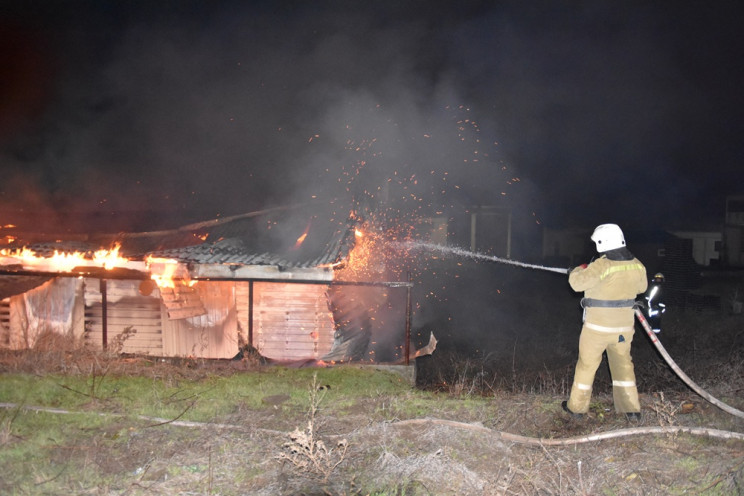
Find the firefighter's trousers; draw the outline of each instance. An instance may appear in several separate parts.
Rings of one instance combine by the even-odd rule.
[[[614,405],[616,412],[623,413],[640,412],[640,408],[633,364],[630,352],[634,330],[622,333],[597,331],[583,326],[579,342],[579,356],[575,371],[574,379],[567,407],[574,413],[586,413],[589,408],[595,374],[602,361],[603,354],[606,350],[612,379]]]

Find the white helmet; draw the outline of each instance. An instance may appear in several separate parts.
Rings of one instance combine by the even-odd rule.
[[[623,233],[619,226],[615,224],[603,224],[596,227],[590,239],[595,242],[596,246],[597,252],[602,253],[611,250],[623,247],[626,245]]]

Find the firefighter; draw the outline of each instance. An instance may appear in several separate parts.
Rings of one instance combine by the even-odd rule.
[[[662,297],[662,285],[664,281],[664,277],[662,273],[656,273],[653,278],[647,292],[644,296],[647,320],[653,331],[653,332],[658,334],[661,330],[661,324],[662,316],[666,309]]]
[[[582,418],[589,408],[595,374],[606,351],[612,378],[614,407],[617,413],[624,414],[630,420],[640,420],[640,408],[631,353],[631,344],[634,333],[634,305],[637,295],[645,292],[648,285],[645,266],[627,249],[622,229],[616,224],[598,225],[591,236],[600,257],[590,263],[569,270],[569,284],[574,291],[583,292],[582,305],[584,309],[584,320],[579,341],[579,356],[569,399],[562,403],[562,408],[574,418]]]

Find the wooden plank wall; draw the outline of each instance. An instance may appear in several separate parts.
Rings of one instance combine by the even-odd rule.
[[[199,288],[179,285],[174,288],[160,288],[161,297],[166,308],[168,318],[172,320],[201,316],[206,314],[206,310],[200,296]]]
[[[118,280],[107,280],[107,331],[109,350],[127,353],[148,354],[156,356],[163,356],[163,337],[161,319],[161,304],[159,292],[156,288],[148,297],[139,293],[140,281]],[[102,303],[99,279],[84,279],[85,322],[85,344],[95,349],[102,349]],[[124,340],[120,350],[117,349],[117,339],[129,326],[137,331]]]
[[[0,301],[0,348],[10,348],[10,298],[6,298]]]
[[[241,281],[236,283],[235,288],[235,292],[237,316],[237,331],[240,339],[243,344],[249,344],[249,327],[248,323],[249,311],[249,282]],[[252,344],[256,347],[256,342]],[[255,290],[255,283],[254,284],[254,292]]]
[[[41,302],[42,306],[32,309],[41,320],[36,327],[29,323],[27,312],[29,311],[25,297],[28,293],[23,293],[4,299],[0,304],[0,346],[6,346],[11,349],[25,349],[38,345],[37,340],[49,331],[63,334],[69,337],[82,338],[84,327],[82,295],[83,282],[73,278],[73,284],[66,286],[74,291],[70,322],[65,324],[61,329],[58,322],[54,325],[45,325],[44,312],[54,312],[54,305],[49,299],[60,297],[59,293],[51,296],[47,293],[57,279],[53,279],[29,291],[40,293],[45,297],[35,301]],[[50,308],[43,308],[46,304]]]
[[[235,282],[199,282],[192,288],[203,306],[204,314],[185,318],[168,318],[169,314],[173,315],[173,309],[166,310],[163,305],[163,351],[166,356],[188,356],[202,358],[233,358],[239,351],[237,317],[235,298]],[[176,316],[182,317],[181,313]]]
[[[139,281],[108,280],[107,284],[108,336],[109,350],[115,345],[117,336],[130,326],[138,331],[124,341],[121,351],[127,353],[150,354],[156,356],[192,356],[206,358],[230,358],[238,352],[238,333],[246,343],[248,339],[248,282],[213,282],[202,284],[198,291],[207,312],[204,316],[174,320],[169,319],[157,289],[147,296],[139,293]],[[319,358],[329,352],[333,343],[334,325],[327,303],[327,284],[276,283],[256,282],[254,286],[254,345],[261,354],[269,358],[284,360]],[[98,279],[84,279],[85,308],[85,339],[87,345],[100,350],[102,342],[101,295]]]
[[[292,360],[310,358],[318,359],[330,351],[333,341],[334,328],[331,314],[328,308],[326,293],[328,286],[320,284],[276,283],[256,282],[254,286],[254,345],[264,357],[281,360]],[[241,327],[247,334],[248,294],[247,283],[239,283],[238,304]]]

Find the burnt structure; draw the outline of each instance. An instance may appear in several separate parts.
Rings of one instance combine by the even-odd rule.
[[[0,288],[5,299],[0,307],[0,345],[12,348],[32,347],[45,332],[65,333],[84,340],[89,347],[116,347],[116,351],[164,356],[189,356],[211,358],[231,358],[245,345],[274,360],[322,359],[333,361],[375,360],[367,351],[371,340],[370,311],[375,307],[359,301],[360,289],[398,288],[400,306],[405,304],[410,283],[336,280],[333,275],[354,250],[356,219],[347,212],[312,213],[306,207],[274,209],[184,226],[173,230],[143,233],[122,233],[112,236],[96,235],[96,244],[84,241],[28,244],[40,258],[61,251],[91,252],[107,244],[121,246],[121,255],[130,261],[123,267],[110,270],[83,266],[64,272],[33,270],[8,263],[0,268]],[[155,285],[149,275],[159,265],[173,264],[173,286]],[[410,332],[406,320],[398,323],[401,345]]]

